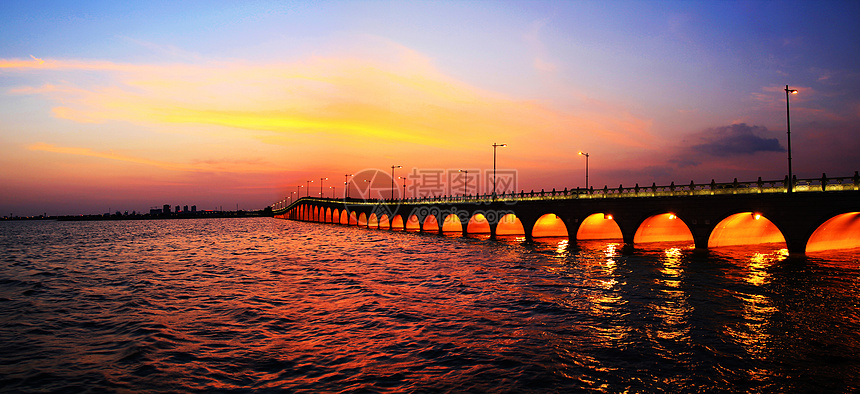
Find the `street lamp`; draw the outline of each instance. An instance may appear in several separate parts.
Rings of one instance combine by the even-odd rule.
[[[581,151],[577,154],[585,156],[586,160],[586,185],[585,183],[586,193],[588,190],[589,185],[588,176],[588,169],[589,153],[585,153]]]
[[[403,195],[401,196],[401,200],[407,199],[406,198],[406,184],[407,178],[402,176],[397,178],[402,179],[403,179]]]
[[[349,199],[349,194],[348,177],[352,176],[354,174],[345,174],[344,189],[345,187],[345,198]]]
[[[306,196],[309,197],[309,183],[312,183],[313,181],[314,180],[309,180],[307,181]]]
[[[326,176],[325,178],[321,178],[320,187],[320,198],[324,198],[323,191],[323,181],[328,179]]]
[[[300,188],[305,186],[299,185],[297,187],[296,198],[299,199],[300,197]]]
[[[330,186],[332,199],[336,198],[335,197],[336,192],[336,188],[334,186]]]
[[[460,169],[459,172],[464,173],[465,173],[464,192],[463,196],[464,198],[465,199],[468,187],[468,170],[466,170]]]
[[[498,144],[494,142],[493,147],[493,181],[493,200],[497,199],[496,198],[496,191],[497,193],[496,186],[496,148],[499,147],[505,147],[508,145],[504,144]]]
[[[787,190],[790,194],[793,190],[793,181],[791,157],[790,123],[789,98],[789,94],[796,94],[799,92],[795,89],[789,89],[788,85],[785,86],[786,98],[786,107],[787,129],[787,139],[788,161],[788,181]]]
[[[391,200],[393,200],[394,180],[395,180],[394,173],[395,168],[402,168],[402,166],[398,165],[392,165],[391,167],[392,171],[391,178]]]

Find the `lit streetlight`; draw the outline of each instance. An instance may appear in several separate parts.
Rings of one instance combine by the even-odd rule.
[[[298,185],[297,187],[296,198],[299,199],[300,197],[300,188],[305,186],[302,185]]]
[[[330,198],[334,199],[335,197],[336,192],[336,188],[333,186],[328,187],[331,189],[331,195],[332,197]]]
[[[393,200],[394,181],[395,179],[394,172],[395,168],[402,168],[402,166],[398,165],[392,165],[391,167],[392,171],[391,178],[391,200]]]
[[[308,180],[307,183],[306,197],[309,197],[309,184],[313,182],[313,180]]]
[[[504,144],[498,144],[494,142],[493,147],[493,181],[493,198],[495,201],[497,189],[496,188],[496,148],[499,147],[505,147],[508,145]]]
[[[345,174],[344,189],[345,187],[345,198],[349,199],[349,194],[348,177],[350,177],[354,174]]]
[[[329,179],[326,177],[324,178],[320,178],[320,197],[322,198],[324,197],[323,192],[323,181]]]
[[[458,171],[465,174],[464,191],[464,195],[463,193],[464,199],[465,199],[468,187],[468,170],[465,170],[461,169]]]
[[[792,160],[791,153],[790,125],[789,97],[790,94],[796,94],[799,92],[795,89],[789,89],[788,85],[785,86],[786,98],[786,106],[787,128],[787,140],[788,162],[788,181],[787,190],[790,194],[793,190]]]
[[[588,177],[589,177],[588,173],[589,171],[588,169],[589,153],[586,153],[581,151],[577,154],[584,156],[585,156],[586,160],[586,182],[585,186],[587,192],[589,185]]]

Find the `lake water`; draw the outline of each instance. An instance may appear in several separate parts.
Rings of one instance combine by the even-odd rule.
[[[770,244],[699,252],[686,245],[657,244],[647,249],[624,250],[619,243],[554,240],[535,244],[376,230],[263,218],[96,222],[2,222],[0,230],[0,392],[64,391],[192,391],[549,392],[848,392],[860,390],[860,259],[856,250],[795,257]]]

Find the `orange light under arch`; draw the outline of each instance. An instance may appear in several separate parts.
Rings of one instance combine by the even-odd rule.
[[[852,212],[835,216],[824,223],[815,230],[807,243],[806,250],[807,253],[838,249],[847,249],[860,248],[860,212]]]
[[[489,234],[491,231],[490,226],[486,218],[483,214],[478,213],[473,215],[468,224],[466,232],[469,234]]]
[[[355,213],[354,211],[350,213],[349,220],[349,225],[358,225],[358,222],[356,212]]]
[[[405,225],[405,230],[410,231],[420,231],[421,229],[421,225],[419,219],[416,215],[410,215]]]
[[[458,216],[454,214],[448,214],[443,221],[442,230],[443,233],[447,232],[449,233],[458,232],[462,233],[462,224]]]
[[[358,218],[358,225],[362,227],[367,227],[368,223],[367,215],[365,213],[361,213],[361,214]]]
[[[435,216],[431,215],[428,215],[425,219],[423,225],[423,231],[426,232],[437,232],[439,231],[439,227],[438,222]]]
[[[714,229],[708,239],[708,248],[712,248],[724,246],[760,244],[769,243],[785,243],[785,238],[776,226],[768,219],[758,214],[751,212],[744,212],[732,215],[722,220]]]
[[[371,228],[378,228],[379,226],[379,222],[376,214],[375,213],[371,213],[370,217],[368,219],[367,226]]]
[[[541,216],[536,222],[532,231],[532,238],[547,237],[570,237],[566,226],[562,220],[555,214],[550,213]]]
[[[513,214],[505,214],[500,220],[496,228],[496,236],[524,236],[525,234],[524,228],[522,222]]]
[[[634,243],[663,242],[694,242],[692,233],[683,221],[672,213],[665,213],[663,214],[655,215],[648,218],[639,226],[634,236]]]
[[[383,214],[379,219],[378,223],[378,227],[381,229],[390,229],[390,227],[389,218],[387,214]]]
[[[395,215],[391,221],[390,229],[393,230],[404,230],[404,224],[403,219],[401,215]]]
[[[346,210],[342,210],[344,211],[341,211],[339,220],[340,224],[348,225],[349,223],[349,215],[348,215]]]
[[[577,240],[619,239],[623,238],[620,228],[613,218],[609,215],[602,213],[597,213],[587,216],[581,224],[576,235]]]

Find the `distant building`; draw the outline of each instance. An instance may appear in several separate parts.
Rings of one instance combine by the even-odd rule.
[[[178,205],[176,206],[175,207],[175,213],[179,213],[180,211],[180,206]]]
[[[197,210],[196,205],[192,205],[191,208],[191,212],[196,212]]]
[[[172,211],[169,209],[171,209],[169,204],[164,204],[163,207],[162,213],[167,214],[168,214]]]
[[[189,212],[189,207],[188,205],[184,205],[183,210],[183,212]]]

